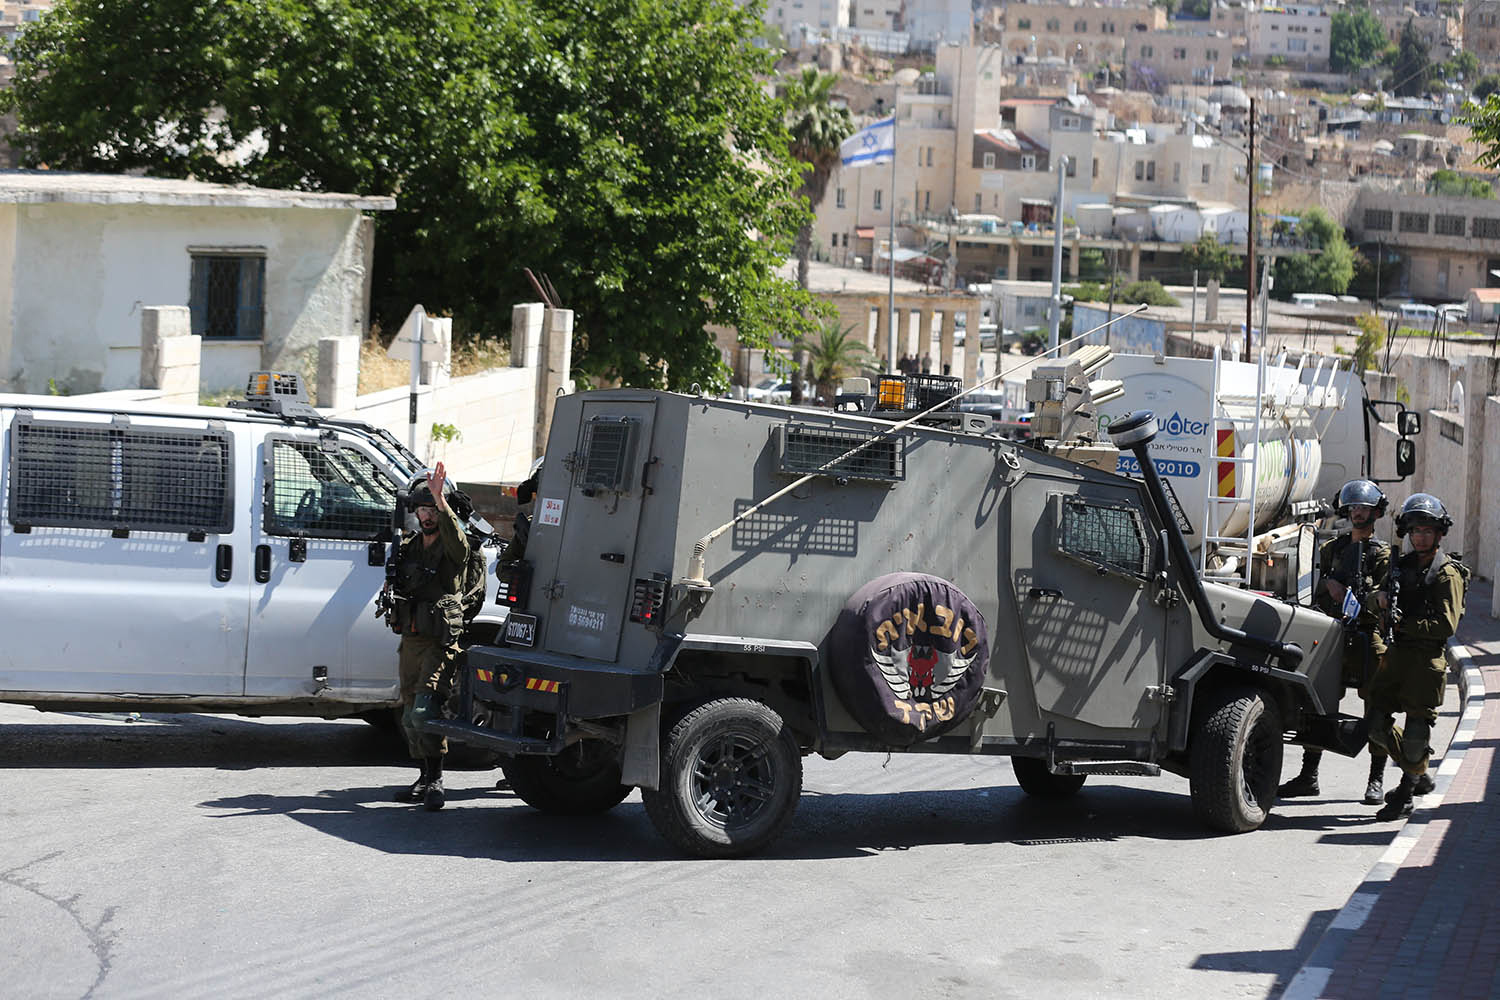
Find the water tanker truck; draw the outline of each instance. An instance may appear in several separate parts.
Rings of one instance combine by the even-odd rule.
[[[1167,490],[1148,456],[1161,424],[1145,411],[1109,421],[1110,440],[1045,451],[987,434],[988,420],[946,404],[957,379],[884,377],[878,393],[850,411],[803,409],[644,390],[595,391],[558,398],[524,555],[500,565],[500,599],[512,609],[501,645],[470,648],[457,717],[430,725],[449,737],[508,755],[505,772],[517,796],[547,813],[603,813],[640,787],[647,815],[663,837],[687,853],[725,858],[762,850],[791,819],[801,791],[803,755],[896,752],[1007,756],[1024,791],[1048,797],[1076,793],[1090,775],[1186,775],[1196,815],[1211,829],[1238,833],[1259,828],[1274,803],[1285,738],[1352,754],[1363,745],[1358,720],[1340,715],[1339,623],[1314,611],[1201,579]],[[1141,479],[1067,457],[1115,450],[1140,462]],[[1073,422],[1093,423],[1087,389],[1068,403]]]

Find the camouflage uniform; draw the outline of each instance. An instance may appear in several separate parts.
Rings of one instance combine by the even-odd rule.
[[[469,548],[464,530],[451,510],[437,511],[438,537],[432,544],[424,544],[420,532],[409,532],[402,538],[397,571],[402,593],[409,599],[400,603],[395,626],[401,634],[399,653],[400,692],[403,709],[401,720],[411,756],[420,760],[447,753],[446,739],[421,732],[422,722],[437,715],[437,707],[446,695],[463,628],[461,596]]]
[[[1415,777],[1426,773],[1429,759],[1431,730],[1444,699],[1447,669],[1444,653],[1446,640],[1455,633],[1462,611],[1463,579],[1458,569],[1439,546],[1429,567],[1422,569],[1417,552],[1408,552],[1398,560],[1400,618],[1390,650],[1367,691],[1367,708],[1372,724],[1370,739],[1372,746],[1388,750],[1406,774]],[[1394,725],[1394,713],[1405,712],[1406,729]]]
[[[1364,542],[1363,580],[1360,579],[1359,546],[1347,531],[1324,544],[1320,551],[1320,578],[1336,580],[1360,596],[1362,608],[1350,627],[1346,627],[1343,654],[1343,676],[1346,687],[1357,687],[1362,694],[1386,648],[1381,633],[1381,615],[1373,595],[1384,587],[1390,564],[1391,547],[1388,543],[1372,537]],[[1334,600],[1325,588],[1320,588],[1315,603],[1320,610],[1334,618],[1342,617],[1342,602]],[[1368,659],[1365,652],[1367,643],[1369,648]]]

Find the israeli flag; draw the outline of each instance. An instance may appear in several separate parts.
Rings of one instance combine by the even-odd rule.
[[[1341,611],[1345,619],[1352,621],[1358,616],[1361,610],[1361,605],[1354,595],[1352,589],[1347,589],[1345,594]]]
[[[875,122],[860,130],[841,144],[841,160],[843,168],[849,169],[890,162],[895,158],[895,121],[893,116]]]

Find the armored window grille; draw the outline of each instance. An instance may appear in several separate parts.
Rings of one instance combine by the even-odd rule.
[[[1060,548],[1069,555],[1103,569],[1143,578],[1147,573],[1147,545],[1143,525],[1138,511],[1126,506],[1096,502],[1074,497],[1064,497],[1061,506]]]
[[[198,431],[131,427],[125,424],[92,424],[37,422],[19,417],[14,423],[9,505],[9,515],[13,525],[197,533],[228,533],[233,527],[231,448],[229,434],[222,430]]]
[[[268,535],[371,541],[384,541],[390,538],[396,488],[386,475],[361,451],[335,443],[331,446],[320,440],[276,438],[271,440],[270,488],[264,512],[265,530]]]
[[[903,439],[890,437],[870,443],[870,435],[819,427],[790,424],[781,428],[780,468],[783,473],[797,476],[813,473],[846,478],[890,482],[902,481],[905,477]],[[843,457],[861,445],[865,446],[853,454]]]
[[[587,496],[603,493],[629,493],[630,479],[629,472],[633,456],[636,421],[615,416],[593,417],[584,425],[581,448],[574,465],[574,486]]]
[[[263,331],[265,260],[264,256],[245,256],[216,253],[192,254],[191,262],[190,305],[192,333],[208,339],[259,340]]]

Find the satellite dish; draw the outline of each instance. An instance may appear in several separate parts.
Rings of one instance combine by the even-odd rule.
[[[895,73],[893,77],[896,84],[903,87],[912,85],[919,79],[921,75],[920,71],[914,68],[908,67],[900,70]]]

